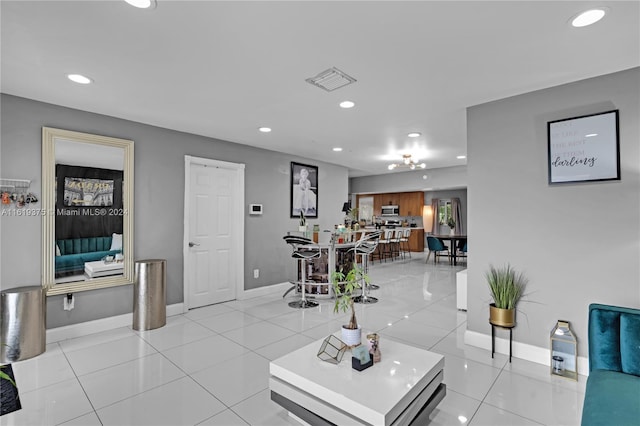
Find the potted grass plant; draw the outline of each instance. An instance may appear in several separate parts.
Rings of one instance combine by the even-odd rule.
[[[518,272],[508,264],[506,266],[498,268],[491,265],[485,275],[493,302],[490,305],[490,323],[497,326],[506,327],[511,327],[515,326],[515,310],[518,303],[524,294],[528,281],[522,272]]]
[[[361,343],[361,330],[357,322],[356,318],[354,300],[356,290],[360,289],[363,282],[368,283],[370,279],[359,267],[354,264],[352,268],[345,274],[342,269],[332,274],[332,284],[335,297],[334,312],[337,313],[341,311],[345,313],[351,311],[349,323],[342,326],[342,341],[350,347],[356,346]]]

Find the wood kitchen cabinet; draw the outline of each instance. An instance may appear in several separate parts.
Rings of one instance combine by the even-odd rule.
[[[409,250],[413,252],[424,252],[424,240],[425,242],[424,233],[424,229],[412,229],[409,239]]]
[[[418,192],[386,193],[362,195],[369,197],[373,197],[373,214],[378,218],[381,214],[381,207],[384,205],[398,205],[400,209],[400,217],[417,216],[421,216],[424,203],[424,192],[420,191]],[[360,196],[358,194],[357,199],[359,200]]]

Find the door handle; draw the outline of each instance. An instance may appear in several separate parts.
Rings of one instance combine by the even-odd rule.
[[[200,246],[200,244],[199,243],[189,242],[188,245],[189,243],[189,247]]]

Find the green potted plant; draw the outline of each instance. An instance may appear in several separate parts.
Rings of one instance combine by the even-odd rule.
[[[511,327],[515,326],[515,310],[518,303],[524,294],[528,280],[523,273],[515,271],[508,263],[505,267],[497,268],[491,265],[485,275],[493,301],[490,305],[490,323],[497,326],[507,327]]]
[[[341,311],[347,313],[350,309],[351,313],[350,319],[348,324],[342,326],[342,341],[350,347],[356,346],[361,343],[361,331],[356,319],[354,300],[354,292],[362,287],[362,282],[369,283],[370,279],[355,263],[352,268],[345,274],[342,269],[332,274],[332,285],[335,297],[334,312],[337,313]]]
[[[456,223],[452,216],[451,215],[448,219],[447,224],[450,228],[450,233],[453,235],[455,232],[455,227]]]
[[[0,416],[21,409],[21,404],[16,383],[14,379],[14,374],[10,364],[0,365]],[[4,343],[3,346],[7,346]]]

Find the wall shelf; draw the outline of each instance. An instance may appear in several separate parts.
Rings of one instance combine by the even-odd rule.
[[[0,190],[4,191],[13,190],[13,191],[26,192],[29,188],[31,184],[31,180],[19,179],[0,178]]]

